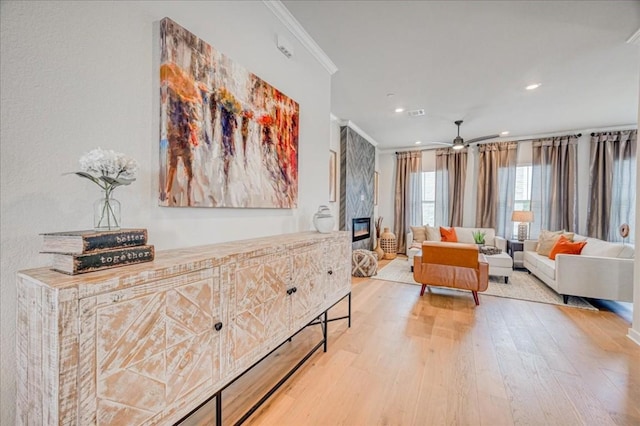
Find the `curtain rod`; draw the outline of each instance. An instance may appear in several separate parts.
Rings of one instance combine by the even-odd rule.
[[[540,137],[523,139],[509,140],[504,142],[516,142],[531,141],[536,140],[547,139],[555,137],[574,136],[579,138],[580,137],[582,136],[582,133],[577,133],[579,134],[567,135],[558,136]]]
[[[620,133],[622,131],[611,131],[607,132],[593,132],[592,131],[591,136],[595,136],[596,134],[605,135],[612,135]],[[629,129],[629,131],[636,130],[634,129]],[[621,130],[624,131],[626,130]]]
[[[559,137],[557,136],[552,136],[550,137],[541,137],[522,139],[510,140],[506,140],[503,142],[520,142],[537,140],[542,139],[546,139],[554,137]],[[429,149],[411,150],[399,152],[397,151],[394,153],[397,155],[402,153],[413,152],[420,152],[429,151],[435,149],[439,149],[434,147],[434,148]],[[562,135],[565,136],[573,136],[578,137],[578,138],[582,136],[582,132],[577,134],[571,135]],[[591,136],[594,136],[594,133],[592,133]],[[561,137],[563,136],[558,136]]]

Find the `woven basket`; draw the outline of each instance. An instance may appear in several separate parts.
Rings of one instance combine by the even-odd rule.
[[[395,259],[397,256],[397,240],[395,234],[390,232],[389,228],[384,228],[384,232],[381,234],[380,241],[380,245],[384,253],[384,259]]]

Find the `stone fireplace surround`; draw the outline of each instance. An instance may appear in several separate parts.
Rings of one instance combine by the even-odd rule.
[[[375,147],[354,130],[347,126],[343,126],[340,130],[340,215],[339,222],[340,230],[353,231],[353,218],[370,218],[370,225],[373,221],[374,207],[374,182],[375,160]],[[369,237],[353,242],[352,249],[360,249],[373,250],[372,232]]]

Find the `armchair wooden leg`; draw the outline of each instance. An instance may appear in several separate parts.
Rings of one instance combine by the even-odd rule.
[[[479,305],[479,300],[478,296],[477,291],[472,291],[472,292],[474,299],[476,305]]]
[[[420,296],[423,296],[426,288],[428,286],[425,284],[423,284],[421,288]]]

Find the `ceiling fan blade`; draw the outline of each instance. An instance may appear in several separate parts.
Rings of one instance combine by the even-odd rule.
[[[425,144],[428,145],[437,144],[440,145],[452,145],[452,142],[429,142]]]
[[[500,137],[499,133],[494,135],[489,135],[471,139],[466,142],[467,145],[472,143],[476,143],[482,141],[490,139],[492,139]]]

